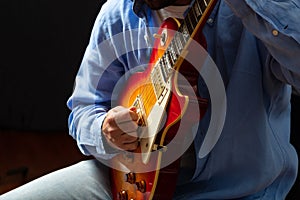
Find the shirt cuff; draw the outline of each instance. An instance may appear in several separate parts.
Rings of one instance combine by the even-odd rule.
[[[92,132],[95,137],[96,157],[100,157],[105,159],[113,157],[117,153],[120,151],[110,146],[107,142],[105,137],[102,132],[102,126],[103,122],[106,117],[106,114],[103,114],[95,120],[92,126]]]

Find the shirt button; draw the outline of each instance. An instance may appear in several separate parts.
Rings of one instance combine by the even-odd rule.
[[[273,36],[278,36],[279,33],[275,28],[272,32]]]
[[[208,24],[212,24],[214,20],[211,18],[210,17],[207,21]]]

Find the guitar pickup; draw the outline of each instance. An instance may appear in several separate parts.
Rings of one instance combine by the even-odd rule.
[[[145,115],[146,117],[145,109],[140,96],[137,96],[133,104],[134,107],[136,107],[138,116],[138,120],[137,121],[139,126],[146,126]]]

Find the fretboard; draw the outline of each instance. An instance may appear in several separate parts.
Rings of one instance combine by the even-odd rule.
[[[210,12],[213,8],[216,1],[217,0],[195,0],[194,4],[191,6],[188,12],[182,22],[178,30],[175,34],[173,38],[161,59],[161,65],[165,66],[167,68],[173,68],[179,56],[181,55],[182,51],[186,46],[189,40],[194,37],[195,33],[199,31],[203,26]]]

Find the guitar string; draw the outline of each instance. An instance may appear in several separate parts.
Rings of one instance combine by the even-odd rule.
[[[139,94],[142,99],[143,99],[143,103],[148,110],[145,112],[149,113],[154,105],[150,105],[150,111],[148,106],[147,105],[152,103],[153,99],[155,98],[157,102],[157,97],[155,93],[156,87],[158,84],[158,88],[161,84],[157,81],[160,81],[158,80],[153,81],[153,78],[151,81],[151,75],[147,77],[145,87],[141,87]],[[161,66],[161,67],[166,69],[166,71],[168,71],[168,67],[166,66],[167,64],[157,59],[160,64],[154,64],[152,71],[157,67]],[[169,48],[172,44],[173,40],[168,46],[163,55],[163,56],[159,57],[161,58],[171,51],[169,49]],[[169,73],[167,78],[166,76],[166,80],[170,78]],[[171,65],[175,65],[173,61],[169,60],[169,62],[173,62],[173,64]],[[178,50],[177,48],[177,52],[181,52]],[[150,90],[148,90],[148,87],[150,87]],[[176,60],[178,58],[177,56]],[[173,47],[175,46],[174,44]],[[170,67],[173,68],[172,66]],[[151,91],[150,93],[148,92]],[[164,70],[163,68],[162,70]]]
[[[159,88],[160,84],[157,79],[156,82],[153,82],[153,78],[151,81],[151,75],[147,77],[145,86],[139,87],[139,92],[138,92],[143,104],[144,104],[143,108],[148,110],[144,110],[145,114],[149,114],[151,110],[154,105],[150,105],[150,109],[149,111],[149,106],[146,106],[154,101],[155,98],[157,102],[157,97],[155,93],[157,84]],[[189,11],[186,18],[184,19],[183,24],[185,24],[186,25],[188,29],[192,29],[193,30],[196,25],[192,24],[193,22],[198,21],[196,13],[198,13],[200,18],[202,17],[203,11],[200,7],[204,5],[203,4],[200,5],[198,0],[196,0],[194,4],[191,8],[191,11]],[[185,44],[180,43],[183,41],[179,41],[182,48],[181,50],[178,50],[178,45],[177,43],[173,44],[171,43],[175,40],[172,40],[166,49],[162,57],[161,58],[167,53],[171,51],[168,51],[169,47],[172,45],[176,47],[177,52],[179,52],[182,50],[186,43],[186,40],[185,42],[184,40]],[[162,66],[162,67],[167,68],[165,63],[162,63],[159,59],[159,61]],[[208,3],[204,0],[206,5],[203,6],[205,7],[204,11],[207,8],[210,1]],[[191,18],[190,13],[197,20],[193,21],[192,22]],[[159,66],[154,64],[152,71],[155,67]],[[170,67],[173,68],[174,63],[172,59],[173,65]],[[176,60],[175,61],[175,64],[178,58],[177,56]],[[167,60],[171,62],[171,59]],[[167,77],[168,80],[171,77]],[[183,27],[179,27],[179,29]],[[179,53],[177,54],[180,55]]]

